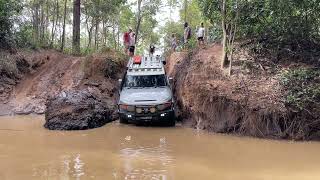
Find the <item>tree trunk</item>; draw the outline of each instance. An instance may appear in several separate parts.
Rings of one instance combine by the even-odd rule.
[[[92,22],[90,28],[89,26],[89,22],[90,24],[89,19],[90,18],[89,15],[86,19],[86,23],[88,35],[88,41],[86,51],[90,50],[88,49],[91,48],[92,39],[92,35],[93,27],[94,27]],[[92,21],[93,23],[93,19],[92,17]]]
[[[113,32],[112,30],[113,34],[114,46],[115,51],[116,49],[117,51],[117,46],[116,33],[116,25],[114,21],[113,23],[113,28],[112,26]]]
[[[99,38],[99,25],[100,23],[99,18],[96,18],[95,25],[95,39],[94,44],[95,42],[95,49],[97,50],[99,47],[99,42],[98,44]]]
[[[40,24],[41,22],[40,31],[40,38],[41,46],[45,45],[44,44],[44,31],[45,21],[45,17],[44,10],[45,10],[44,6],[44,2],[42,2],[41,7],[41,17]]]
[[[56,28],[58,23],[59,13],[59,2],[60,1],[56,0],[56,4],[55,9],[56,16],[53,16],[53,23],[51,35],[51,40],[50,47],[53,48],[55,34],[56,32]]]
[[[222,43],[223,47],[221,63],[221,68],[224,68],[226,64],[228,59],[227,54],[228,49],[227,48],[227,35],[226,18],[226,0],[222,0],[222,10],[221,8],[222,22],[223,36]]]
[[[105,31],[106,33],[105,29],[106,27],[105,26],[105,22],[103,19],[102,24],[102,36],[103,34],[102,42],[102,46],[105,47],[106,47],[106,36]]]
[[[120,47],[120,16],[118,16],[117,21],[117,48],[119,51]]]
[[[74,0],[73,9],[73,45],[73,53],[76,54],[80,54],[80,33],[81,9],[80,10],[81,1],[79,0]]]
[[[44,34],[44,36],[46,32],[47,33],[49,32],[48,28],[50,19],[49,21],[50,14],[49,16],[49,0],[46,0],[46,20],[44,28],[43,26],[44,30],[43,28]],[[45,46],[48,46],[49,42],[47,37],[45,35]]]
[[[64,9],[63,25],[63,30],[62,34],[61,45],[60,49],[63,53],[64,50],[65,44],[65,36],[66,22],[67,8],[67,0],[65,0]]]
[[[137,14],[138,12],[137,19],[137,24],[135,32],[136,34],[135,40],[136,44],[138,43],[139,29],[140,31],[141,21],[142,21],[141,10],[142,0],[138,0],[138,10]]]
[[[229,71],[229,76],[233,75],[232,74],[233,59],[234,45],[235,40],[237,31],[237,25],[239,14],[238,4],[238,0],[236,0],[236,16],[234,20],[232,25],[233,29],[231,33],[230,40],[229,49],[230,47],[230,54]]]
[[[107,39],[108,31],[109,25],[108,27],[105,21],[104,23],[103,33],[104,35],[104,46],[107,47]]]
[[[38,0],[34,0],[33,5],[33,34],[34,44],[36,44],[37,46],[39,39],[39,4]]]
[[[187,14],[188,4],[188,0],[185,0],[184,3],[184,10],[185,16],[184,17],[184,21],[187,22]]]

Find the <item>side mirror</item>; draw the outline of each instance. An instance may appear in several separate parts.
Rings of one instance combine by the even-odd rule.
[[[168,63],[166,61],[162,61],[162,62],[164,66]]]
[[[171,77],[169,77],[169,83],[172,84],[173,84],[173,78]]]

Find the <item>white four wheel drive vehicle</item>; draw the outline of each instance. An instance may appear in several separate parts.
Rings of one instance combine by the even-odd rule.
[[[123,80],[119,79],[120,85],[120,96],[118,104],[118,110],[121,123],[132,123],[139,124],[145,122],[155,122],[171,126],[175,126],[175,122],[174,103],[172,91],[170,87],[170,79],[166,76],[163,59],[159,56],[154,57],[152,56],[135,56],[129,60],[126,73]]]

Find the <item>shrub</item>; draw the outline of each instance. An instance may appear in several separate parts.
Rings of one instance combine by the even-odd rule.
[[[3,74],[4,74],[10,77],[14,78],[18,76],[19,72],[19,71],[17,67],[16,60],[7,54],[5,53],[0,53],[0,75]]]
[[[292,107],[296,110],[300,110],[300,111],[304,110],[310,113],[315,113],[319,111],[320,105],[320,70],[316,69],[300,68],[296,69],[290,70],[282,74],[282,84],[285,88],[286,92],[285,100],[286,104]]]

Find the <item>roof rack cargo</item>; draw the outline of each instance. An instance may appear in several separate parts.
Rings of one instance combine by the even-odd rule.
[[[135,56],[131,58],[130,57],[127,67],[129,69],[151,69],[160,68],[160,69],[164,67],[163,62],[163,58],[159,56],[154,57],[152,56]]]
[[[153,73],[151,72],[157,73],[164,72],[164,61],[162,57],[160,56],[135,56],[130,58],[127,66],[128,72],[130,72],[135,73],[133,72],[141,73],[145,72],[148,73]]]

